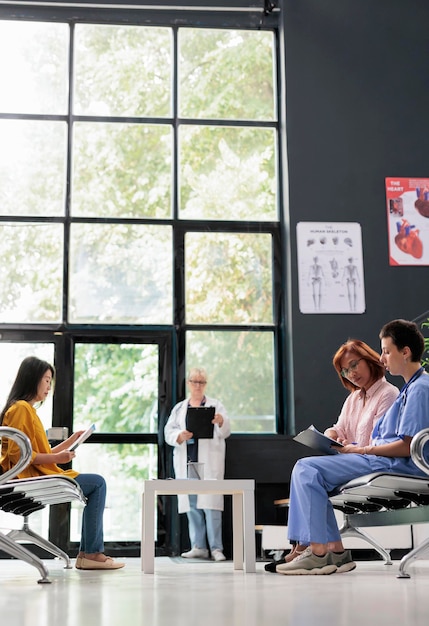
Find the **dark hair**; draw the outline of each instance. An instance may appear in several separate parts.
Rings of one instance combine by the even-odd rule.
[[[420,362],[425,348],[424,338],[416,323],[414,322],[401,319],[396,319],[385,324],[382,328],[379,335],[380,339],[386,338],[390,338],[399,351],[406,347],[410,349],[413,362]]]
[[[384,365],[380,362],[380,358],[379,354],[363,341],[355,339],[350,339],[339,347],[333,358],[333,365],[344,387],[352,392],[360,388],[351,381],[341,375],[341,367],[340,363],[346,352],[354,352],[358,357],[363,359],[367,362],[371,375],[371,380],[376,381],[382,378],[385,373]]]
[[[16,402],[20,400],[31,401],[37,394],[38,386],[45,373],[49,370],[54,378],[55,372],[53,366],[48,363],[33,356],[24,358],[19,368],[5,405],[0,416],[0,426],[3,422],[4,416],[9,408]]]

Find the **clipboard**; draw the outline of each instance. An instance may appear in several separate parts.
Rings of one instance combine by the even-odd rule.
[[[339,452],[334,448],[343,447],[343,444],[325,435],[319,431],[312,425],[305,430],[297,434],[293,439],[298,442],[314,449],[323,454],[336,454]]]
[[[214,424],[211,423],[215,415],[215,407],[205,406],[199,407],[188,407],[186,417],[186,429],[191,432],[192,432],[195,439],[209,439],[213,438]]]

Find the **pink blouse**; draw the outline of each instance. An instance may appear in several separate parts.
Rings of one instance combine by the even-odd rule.
[[[350,443],[354,442],[361,446],[369,445],[371,441],[371,436],[375,423],[387,410],[393,403],[399,394],[398,388],[390,383],[383,377],[371,386],[365,393],[362,389],[351,392],[344,402],[341,412],[337,421],[331,428],[335,429],[340,439],[347,439]]]

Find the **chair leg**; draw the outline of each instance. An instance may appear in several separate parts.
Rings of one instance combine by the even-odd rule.
[[[45,565],[38,557],[34,555],[22,545],[16,543],[7,536],[0,533],[0,546],[6,553],[33,566],[38,570],[42,577],[38,582],[40,584],[48,584],[52,582],[48,579],[49,572]]]
[[[344,515],[344,519],[343,524],[340,529],[340,533],[342,537],[354,537],[359,538],[364,540],[368,543],[380,554],[384,561],[386,565],[392,565],[392,561],[390,557],[390,551],[385,549],[374,539],[368,534],[361,529],[351,526],[347,515]]]
[[[406,571],[411,562],[421,557],[429,548],[429,537],[418,546],[412,550],[401,559],[399,566],[399,572],[396,578],[410,578],[410,575]]]
[[[68,555],[53,543],[37,534],[29,528],[28,517],[25,515],[22,529],[11,530],[7,535],[12,541],[30,541],[34,544],[44,549],[51,554],[65,561],[65,569],[69,569],[72,568],[71,561]]]

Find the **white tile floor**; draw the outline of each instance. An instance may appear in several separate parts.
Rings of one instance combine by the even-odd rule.
[[[47,560],[52,585],[37,585],[38,571],[26,564],[13,560],[0,560],[0,614],[2,623],[8,626],[130,626],[139,625],[162,626],[307,626],[353,626],[368,624],[379,626],[427,626],[429,618],[429,560],[416,561],[410,568],[411,579],[396,579],[398,563],[386,567],[381,561],[357,562],[357,569],[350,573],[327,576],[304,576],[290,577],[266,573],[262,563],[258,562],[256,575],[233,570],[232,562],[188,562],[179,558],[158,557],[155,561],[155,575],[141,573],[140,559],[126,559],[126,568],[113,572],[86,572],[64,569],[60,561]]]

